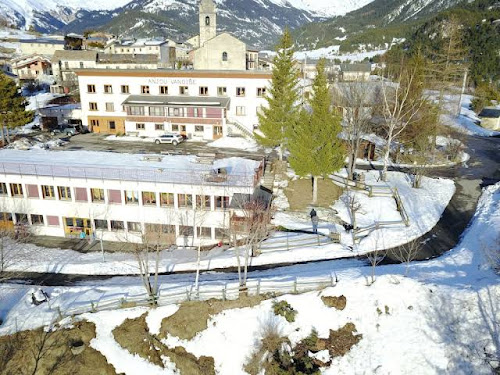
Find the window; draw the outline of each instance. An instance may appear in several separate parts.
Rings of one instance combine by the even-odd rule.
[[[43,215],[33,214],[31,214],[31,221],[32,225],[44,225],[44,222]]]
[[[159,93],[162,95],[168,95],[168,86],[159,86]]]
[[[179,86],[179,94],[182,95],[188,95],[189,91],[188,90],[188,86]]]
[[[144,205],[156,205],[156,193],[154,192],[142,192],[142,200]]]
[[[128,108],[128,114],[131,115],[144,115],[145,111],[143,106],[131,106],[129,107]]]
[[[7,188],[6,184],[4,183],[0,183],[0,195],[8,195]]]
[[[28,216],[27,214],[19,213],[15,213],[16,224],[28,224]]]
[[[10,184],[11,194],[11,195],[17,197],[23,196],[23,191],[22,184],[12,183]]]
[[[197,229],[197,233],[200,238],[211,238],[211,228],[209,227],[198,227]]]
[[[10,213],[4,212],[0,212],[0,221],[8,222],[12,222],[13,221],[12,214]]]
[[[200,96],[204,96],[208,95],[208,87],[204,86],[200,86],[199,89],[199,94]]]
[[[99,127],[99,120],[95,119],[91,119],[93,120],[90,120],[90,123],[92,127]]]
[[[116,124],[114,120],[108,120],[108,126],[110,130],[115,130],[116,128]]]
[[[36,185],[30,184],[25,184],[27,195],[29,198],[39,198],[38,186]]]
[[[104,202],[105,200],[104,193],[104,189],[96,188],[92,188],[90,189],[91,193],[91,198],[92,202]]]
[[[160,193],[160,205],[163,206],[169,206],[173,207],[174,205],[174,194],[172,193]]]
[[[227,96],[227,87],[218,87],[217,90],[217,95],[220,96]]]
[[[111,225],[111,230],[113,231],[117,231],[124,230],[124,222],[122,221],[112,220],[110,221]]]
[[[223,52],[222,55],[222,61],[228,61],[228,54],[227,52]]]
[[[246,114],[246,107],[242,106],[236,106],[236,115],[239,116],[245,116]]]
[[[114,110],[114,103],[110,102],[106,102],[105,105],[107,113],[108,112],[113,112]]]
[[[208,26],[210,25],[210,18],[211,17],[207,16],[205,18],[205,25]]]
[[[84,68],[84,63],[83,62],[79,62],[79,66],[80,68]]]
[[[136,123],[136,130],[145,130],[145,124],[143,123]]]
[[[127,226],[128,231],[133,232],[142,232],[142,227],[140,222],[129,222],[128,221]]]
[[[191,226],[179,226],[179,234],[182,236],[193,236],[194,234],[193,227]]]
[[[87,188],[82,188],[76,187],[74,188],[75,192],[75,201],[82,202],[88,202]]]
[[[150,89],[149,86],[145,85],[146,86],[141,86],[141,93],[144,94],[148,94],[150,93]]]
[[[229,206],[229,197],[225,196],[216,196],[215,199],[215,207],[218,209],[227,209]]]
[[[181,109],[179,108],[170,108],[170,115],[173,116],[179,117],[181,112]]]
[[[96,93],[96,88],[94,84],[88,84],[87,87],[87,92],[90,93]]]
[[[155,130],[159,131],[163,131],[164,129],[164,124],[155,124]]]
[[[71,200],[71,191],[70,187],[58,186],[58,192],[60,201],[61,200]]]
[[[64,64],[66,70],[70,69],[69,68],[69,62],[66,61]]]
[[[59,226],[59,217],[57,216],[53,216],[47,215],[47,224],[50,226]]]
[[[179,125],[175,124],[172,124],[172,131],[175,132],[173,131],[178,132],[179,130]]]
[[[97,103],[95,102],[89,102],[89,110],[92,111],[97,111],[98,109]]]
[[[192,208],[192,195],[190,194],[178,194],[178,207]]]
[[[108,224],[107,220],[97,219],[94,220],[95,229],[108,230]]]
[[[151,107],[153,106],[149,107],[149,112],[150,116],[164,116],[165,114],[165,112],[163,107]]]
[[[112,94],[112,85],[110,85],[106,84],[105,86],[104,84],[104,93],[108,94]]]
[[[266,88],[257,88],[257,97],[264,97],[266,94]]]
[[[121,199],[121,191],[119,190],[109,189],[108,192],[108,202],[111,204],[121,204],[122,200]]]
[[[210,210],[211,208],[211,204],[210,200],[211,200],[209,195],[196,195],[196,208],[199,209],[206,210]]]
[[[195,128],[195,132],[202,132],[204,131],[204,127],[201,125],[196,125]]]
[[[138,204],[139,201],[138,196],[138,192],[136,191],[125,191],[125,203],[128,204]]]
[[[127,85],[121,85],[121,93],[124,94],[129,94],[129,86]]]
[[[244,97],[245,95],[245,87],[237,87],[236,90],[236,96],[240,97]]]
[[[198,115],[202,114],[202,111],[199,110],[202,108],[193,108],[193,117],[202,117]]]
[[[226,230],[223,228],[215,228],[215,238],[217,239],[221,239],[225,237],[227,237],[226,234]]]
[[[46,185],[42,185],[41,187],[42,191],[42,195],[44,199],[55,199],[55,195],[54,188],[53,186]]]

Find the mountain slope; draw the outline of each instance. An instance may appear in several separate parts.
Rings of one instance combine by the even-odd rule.
[[[361,8],[353,11],[342,17],[337,17],[324,21],[309,24],[293,32],[298,45],[304,48],[319,48],[334,45],[340,45],[341,50],[346,51],[354,50],[360,45],[366,45],[370,44],[372,48],[386,48],[394,38],[401,38],[414,26],[437,12],[451,7],[464,1],[462,0],[376,0]]]

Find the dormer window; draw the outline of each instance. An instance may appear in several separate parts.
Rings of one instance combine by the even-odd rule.
[[[211,17],[207,16],[205,18],[205,25],[208,26],[210,25],[210,18]]]
[[[222,61],[226,61],[228,60],[228,56],[227,52],[223,52],[222,55]]]

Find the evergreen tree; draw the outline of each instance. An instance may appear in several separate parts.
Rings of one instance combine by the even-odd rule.
[[[260,144],[267,147],[274,147],[278,146],[279,158],[281,161],[287,144],[286,135],[298,118],[298,111],[297,107],[298,93],[297,87],[298,81],[298,72],[295,67],[295,62],[293,58],[293,42],[289,30],[286,29],[277,47],[277,54],[273,61],[272,80],[266,96],[268,107],[263,107],[258,116],[259,120],[259,128],[260,132],[254,134]]]
[[[26,111],[25,108],[27,104],[26,99],[21,94],[19,89],[14,81],[2,73],[0,76],[0,127],[3,144],[6,144],[5,139],[5,135],[7,135],[7,141],[10,142],[8,131],[9,128],[13,128],[24,125],[32,121],[34,116],[33,111]]]
[[[289,141],[290,156],[289,160],[291,166],[300,177],[311,175],[313,182],[313,204],[317,203],[317,177],[323,177],[340,169],[344,164],[344,147],[338,136],[342,129],[340,117],[334,113],[331,107],[331,98],[325,72],[325,60],[321,59],[317,65],[317,74],[313,82],[313,93],[312,98],[309,102],[310,106],[310,113],[305,110],[301,111],[299,120],[290,132]]]

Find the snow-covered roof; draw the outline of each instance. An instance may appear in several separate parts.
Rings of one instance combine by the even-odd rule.
[[[105,152],[83,151],[70,151],[24,150],[2,149],[0,153],[0,173],[9,174],[32,175],[71,178],[101,179],[112,180],[154,182],[184,184],[234,186],[253,187],[255,171],[260,165],[259,161],[235,157],[214,160],[213,163],[200,162],[199,158],[194,155],[185,155],[123,154]],[[222,179],[213,178],[217,169],[224,169],[227,177]]]

